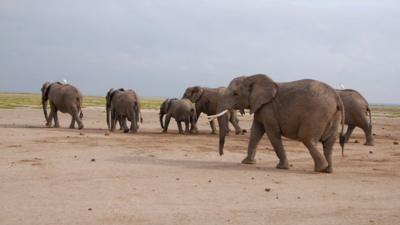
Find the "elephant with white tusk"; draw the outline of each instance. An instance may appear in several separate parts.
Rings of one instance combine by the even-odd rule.
[[[315,80],[304,80],[282,83],[276,83],[266,75],[260,74],[250,76],[244,76],[233,79],[230,83],[219,102],[219,116],[218,119],[221,124],[226,124],[228,121],[226,113],[220,113],[224,110],[239,110],[250,109],[250,113],[254,115],[248,147],[247,157],[241,162],[245,164],[255,164],[256,147],[263,136],[266,133],[279,159],[277,169],[289,169],[289,164],[282,142],[282,136],[301,141],[308,149],[314,161],[314,171],[331,173],[333,171],[332,158],[332,149],[337,137],[338,128],[341,126],[340,142],[343,152],[344,140],[343,130],[344,122],[344,106],[339,96],[333,88],[326,84]],[[223,154],[226,133],[226,129],[222,129],[220,133],[219,152]],[[317,148],[318,142],[322,142],[324,155],[321,155]]]
[[[72,119],[69,127],[72,129],[75,128],[75,123],[77,123],[79,129],[83,129],[84,126],[81,120],[83,117],[82,108],[83,99],[82,95],[79,90],[75,87],[69,84],[63,84],[59,82],[51,83],[47,82],[43,84],[41,89],[42,95],[42,102],[43,110],[46,121],[46,126],[51,127],[52,125],[52,121],[54,118],[54,127],[60,127],[58,117],[58,111],[61,111],[63,113],[69,113],[72,117]],[[50,114],[48,115],[47,111],[47,107],[48,101],[50,104]]]
[[[218,102],[226,88],[222,87],[216,88],[209,88],[197,86],[193,86],[186,89],[182,98],[186,98],[192,101],[195,105],[197,114],[197,119],[201,115],[199,114],[204,113],[209,116],[217,113]],[[235,130],[235,134],[242,134],[247,131],[239,126],[239,121],[237,117],[237,113],[236,110],[228,110],[229,115],[228,116],[230,123],[234,126]],[[214,121],[210,120],[211,133],[216,135],[216,129]],[[243,116],[244,110],[239,111]]]

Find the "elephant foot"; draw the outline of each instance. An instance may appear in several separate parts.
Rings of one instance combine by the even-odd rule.
[[[241,132],[242,136],[243,135],[248,132],[247,131],[246,128],[245,130],[244,128]]]
[[[130,130],[127,128],[123,130],[124,133],[128,133]]]
[[[243,159],[241,163],[244,164],[256,164],[256,160],[252,159],[250,159],[246,157],[247,158]]]
[[[364,145],[369,146],[374,146],[374,142],[368,142],[364,143]]]
[[[212,130],[210,134],[214,134],[213,135],[217,134],[215,130]]]
[[[320,172],[327,173],[333,173],[333,168],[330,166],[327,167],[327,168]]]
[[[167,130],[163,130],[162,133],[167,133]]]
[[[84,125],[82,124],[80,125],[79,125],[78,129],[80,130],[84,128]]]
[[[60,126],[61,125],[58,124],[54,125],[54,128],[60,128]]]
[[[285,170],[289,169],[289,164],[287,160],[283,161],[281,161],[277,164],[276,168],[279,169],[285,169]]]
[[[315,165],[314,170],[315,172],[319,172],[330,173],[332,173],[328,171],[332,171],[332,167],[330,166],[325,162],[326,163],[322,163],[319,165]]]
[[[75,129],[75,125],[71,125],[70,124],[69,129]]]

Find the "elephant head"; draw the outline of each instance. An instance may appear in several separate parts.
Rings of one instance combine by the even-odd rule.
[[[186,89],[184,94],[182,98],[186,98],[195,103],[200,99],[204,91],[204,89],[199,86],[193,86],[195,87],[190,87]]]
[[[111,125],[110,119],[111,103],[113,98],[115,94],[116,93],[122,91],[126,91],[122,88],[114,90],[112,87],[108,92],[105,98],[106,98],[106,119],[108,128],[110,129]]]
[[[219,152],[222,156],[225,140],[225,138],[228,131],[227,126],[228,118],[226,114],[229,110],[239,110],[244,113],[244,109],[250,109],[250,114],[257,112],[263,105],[268,103],[272,101],[275,97],[277,93],[278,89],[278,85],[271,79],[268,76],[261,74],[250,76],[246,76],[238,77],[232,80],[227,88],[224,92],[222,97],[218,104],[218,108],[217,111],[219,114],[215,116],[211,116],[210,119],[218,118],[218,123],[222,125],[220,126],[219,143]]]
[[[47,112],[47,108],[48,96],[51,84],[49,83],[51,82],[45,82],[42,86],[41,90],[42,96],[42,101],[41,99],[44,114],[46,121],[47,125],[49,122],[48,114]]]

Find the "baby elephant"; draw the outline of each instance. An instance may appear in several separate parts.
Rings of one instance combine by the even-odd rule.
[[[106,118],[108,127],[111,132],[115,130],[117,119],[125,133],[129,132],[136,133],[139,127],[137,122],[143,122],[140,110],[140,103],[136,93],[132,90],[116,89],[118,90],[110,89],[106,97]],[[131,123],[130,128],[127,127],[126,122],[127,118]]]
[[[43,110],[46,121],[46,126],[51,127],[53,118],[55,123],[54,127],[58,128],[60,126],[59,123],[57,112],[60,111],[63,113],[69,113],[72,117],[70,128],[75,128],[75,121],[78,125],[78,129],[82,129],[84,126],[81,120],[83,118],[83,114],[81,108],[83,100],[82,94],[80,92],[77,88],[69,84],[63,84],[59,82],[51,83],[47,82],[43,84],[41,89],[42,95],[42,102]],[[47,103],[49,100],[51,110],[49,116],[47,113]]]
[[[355,127],[359,127],[364,131],[366,138],[365,146],[366,145],[374,146],[374,140],[372,134],[372,130],[371,111],[368,103],[362,95],[358,92],[354,90],[350,89],[343,90],[336,90],[342,100],[344,105],[345,117],[345,124],[349,126],[345,135],[345,142],[349,142],[348,141]]]
[[[167,132],[169,124],[171,117],[175,118],[177,123],[180,134],[183,134],[182,126],[181,122],[185,122],[185,132],[186,134],[195,132],[196,134],[198,131],[196,121],[197,121],[196,110],[191,101],[187,99],[178,99],[174,98],[172,99],[167,99],[161,104],[160,109],[159,118],[161,127],[163,128],[163,132]],[[163,118],[166,114],[165,123],[163,125]],[[191,127],[189,131],[189,123]]]

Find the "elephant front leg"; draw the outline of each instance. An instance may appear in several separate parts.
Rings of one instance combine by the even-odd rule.
[[[279,160],[279,162],[276,167],[276,168],[281,169],[289,169],[289,165],[285,150],[283,146],[283,145],[280,133],[272,129],[270,129],[266,131],[266,132],[272,146]]]
[[[230,121],[232,125],[233,125],[235,129],[235,133],[236,135],[241,134],[243,134],[245,131],[241,129],[241,128],[238,123],[239,122],[236,115],[232,114],[230,118]]]
[[[211,131],[212,129],[211,134],[216,134],[216,130],[215,121],[213,120],[208,123],[210,123]]]
[[[265,132],[264,126],[260,123],[256,121],[253,121],[251,131],[250,138],[248,146],[248,151],[247,156],[246,158],[242,160],[242,164],[255,164],[256,162],[255,158],[256,150],[258,144]]]

